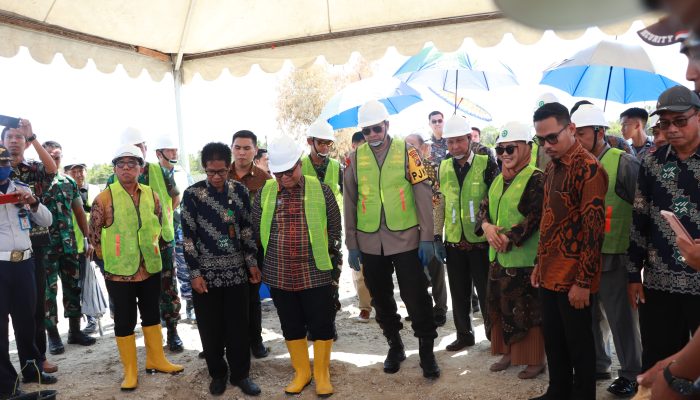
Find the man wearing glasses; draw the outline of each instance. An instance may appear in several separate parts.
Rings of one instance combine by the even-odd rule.
[[[535,140],[552,160],[546,167],[542,218],[536,264],[531,276],[531,285],[540,288],[543,318],[543,331],[549,371],[549,386],[545,394],[534,399],[593,399],[596,395],[594,342],[592,328],[591,294],[598,292],[602,259],[601,249],[604,236],[605,218],[604,200],[608,185],[607,175],[595,157],[584,149],[574,136],[576,126],[571,122],[568,110],[559,103],[548,103],[539,108],[534,114]]]
[[[439,164],[446,157],[447,151],[447,141],[442,136],[443,134],[444,118],[443,114],[439,111],[433,111],[428,115],[429,125],[432,131],[431,142],[432,142],[431,149],[431,158],[434,163]]]
[[[351,168],[346,169],[344,177],[344,210],[349,264],[356,269],[363,263],[365,281],[372,297],[377,314],[376,318],[390,347],[383,366],[386,373],[396,373],[405,359],[404,346],[399,332],[403,328],[394,297],[393,274],[395,269],[402,299],[408,310],[415,336],[419,338],[419,356],[424,378],[439,378],[440,371],[433,353],[434,340],[437,336],[431,300],[427,290],[428,282],[423,270],[434,257],[432,192],[418,151],[401,140],[388,135],[388,113],[383,103],[371,100],[358,109],[358,123],[367,142],[359,147],[351,156]]]
[[[315,121],[309,128],[307,135],[307,140],[310,150],[309,155],[301,158],[302,167],[302,173],[307,176],[317,177],[321,181],[329,186],[337,200],[339,207],[342,207],[342,176],[343,172],[340,164],[337,160],[330,158],[330,153],[333,149],[335,140],[334,133],[332,126],[325,121]]]

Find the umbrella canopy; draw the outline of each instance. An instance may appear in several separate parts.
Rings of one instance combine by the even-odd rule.
[[[486,57],[473,56],[465,52],[442,53],[432,46],[428,46],[409,59],[395,72],[394,76],[407,83],[426,86],[435,89],[439,89],[454,93],[467,89],[490,90],[504,86],[519,85],[516,76],[508,66],[497,60]]]
[[[361,80],[350,84],[334,95],[324,107],[319,118],[327,121],[335,129],[339,129],[358,126],[357,114],[360,106],[371,100],[378,100],[385,105],[390,115],[396,114],[413,104],[422,100],[420,93],[406,84],[395,78],[377,78]]]
[[[656,100],[661,93],[668,88],[678,85],[678,83],[656,72],[654,65],[643,48],[639,46],[604,40],[595,45],[580,51],[571,57],[566,59],[545,71],[540,84],[551,86],[566,92],[575,97],[595,98],[624,104],[636,102]]]

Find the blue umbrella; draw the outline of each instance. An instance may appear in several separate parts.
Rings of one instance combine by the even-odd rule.
[[[539,84],[552,86],[565,92],[575,97],[595,98],[605,100],[605,106],[610,101],[626,104],[635,102],[656,100],[663,90],[680,84],[670,79],[657,73],[649,57],[642,47],[635,45],[628,45],[617,42],[607,41],[603,41],[581,51],[545,71]]]
[[[358,126],[357,113],[360,106],[371,100],[378,100],[385,105],[390,115],[396,114],[408,107],[422,100],[420,93],[406,84],[397,79],[376,77],[358,81],[350,84],[334,95],[323,108],[319,118],[325,120],[335,129],[339,129]]]

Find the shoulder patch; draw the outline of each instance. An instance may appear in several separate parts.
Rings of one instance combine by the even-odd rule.
[[[414,185],[418,183],[422,182],[428,178],[423,161],[415,148],[409,147],[407,149],[408,159],[409,181]]]

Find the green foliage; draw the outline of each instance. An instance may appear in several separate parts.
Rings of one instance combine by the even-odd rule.
[[[194,176],[200,174],[204,174],[205,172],[202,166],[201,165],[201,151],[198,152],[194,154],[189,154],[188,156],[190,167],[190,175]]]
[[[498,128],[489,125],[481,129],[480,142],[483,145],[489,147],[494,147],[500,131]]]
[[[619,120],[617,121],[609,121],[609,123],[610,127],[606,130],[606,135],[613,136],[622,137],[621,130],[621,124]]]
[[[88,183],[96,185],[103,186],[107,183],[107,179],[113,174],[113,165],[106,163],[104,164],[96,164],[88,168],[87,173],[87,177]]]

